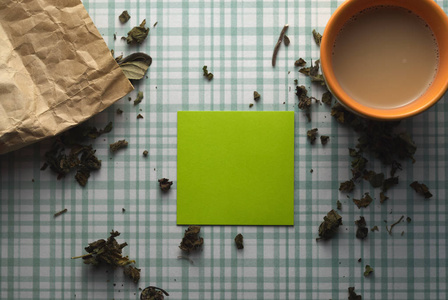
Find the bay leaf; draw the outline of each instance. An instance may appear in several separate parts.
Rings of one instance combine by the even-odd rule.
[[[124,73],[128,79],[133,80],[140,80],[144,76],[152,62],[152,58],[148,55],[144,53],[138,52],[130,55],[119,61],[118,63]]]

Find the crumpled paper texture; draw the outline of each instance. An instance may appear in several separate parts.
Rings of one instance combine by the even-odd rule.
[[[19,0],[5,1],[1,0],[0,5],[0,154],[14,150],[48,137],[56,135],[82,122],[106,108],[131,91],[133,87],[113,58],[105,42],[90,18],[82,3],[78,0]]]

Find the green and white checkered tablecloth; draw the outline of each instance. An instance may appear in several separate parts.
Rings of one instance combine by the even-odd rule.
[[[92,143],[104,165],[99,172],[93,172],[87,187],[81,188],[70,175],[60,181],[49,170],[40,171],[43,155],[52,142],[46,141],[0,157],[0,299],[138,299],[140,288],[152,285],[166,289],[171,295],[166,299],[348,299],[347,287],[352,286],[366,299],[447,299],[448,210],[446,205],[448,102],[443,99],[427,112],[402,122],[418,146],[415,163],[404,161],[399,184],[387,193],[391,199],[380,205],[378,192],[365,183],[354,191],[354,198],[368,192],[376,198],[368,208],[360,210],[343,194],[338,191],[339,183],[350,178],[348,148],[356,144],[356,133],[335,123],[326,106],[314,106],[310,124],[298,108],[294,88],[294,79],[310,88],[312,95],[320,98],[323,90],[314,86],[294,68],[294,61],[301,56],[308,61],[319,58],[319,49],[313,42],[311,31],[315,28],[322,33],[331,14],[343,1],[328,0],[266,1],[163,1],[83,0],[84,4],[107,44],[116,54],[140,51],[150,54],[154,60],[147,77],[136,84],[136,91],[144,92],[143,102],[136,107],[126,97],[92,119],[91,123],[99,127],[113,120],[114,130]],[[178,246],[186,227],[176,226],[176,115],[179,110],[244,111],[295,111],[295,227],[278,227],[204,226],[201,231],[205,241],[203,251],[189,256],[194,263],[177,257],[182,254]],[[130,244],[123,250],[142,268],[142,278],[137,286],[125,277],[120,269],[94,268],[70,257],[83,254],[88,242],[107,237],[112,228],[122,233],[118,240]],[[342,202],[343,225],[335,239],[316,243],[318,226],[327,212],[336,206],[337,199]],[[119,38],[145,18],[151,29],[149,37],[141,46],[129,46]],[[287,32],[292,44],[279,50],[276,68],[271,67],[272,50],[285,23],[291,25]],[[370,227],[378,224],[379,232],[370,232],[366,240],[355,239],[355,221],[362,214]],[[310,145],[306,138],[306,131],[315,127],[331,137],[328,145]],[[414,179],[426,182],[434,196],[429,200],[424,200],[408,187]],[[107,149],[110,143],[123,138],[129,141],[129,147],[112,156]],[[168,194],[161,193],[156,180],[166,176],[175,182]],[[384,220],[390,224],[403,215],[413,220],[396,225],[392,237],[386,232]],[[245,249],[238,252],[232,239],[240,232],[244,235]],[[118,15],[126,8],[132,17],[126,25],[119,24]],[[202,77],[203,64],[216,76],[209,82]],[[249,108],[255,89],[262,95],[260,102]],[[376,270],[369,278],[362,275],[367,263]],[[381,163],[368,156],[373,169],[382,170]],[[448,1],[438,0],[439,5],[448,13]],[[66,207],[67,213],[54,219],[53,214]],[[141,155],[144,149],[150,151],[147,159]],[[115,113],[117,107],[125,111],[121,116]],[[145,119],[135,119],[140,112]]]

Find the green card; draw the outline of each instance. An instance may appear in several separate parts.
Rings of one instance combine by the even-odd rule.
[[[294,219],[294,112],[206,112],[180,111],[178,116],[177,201],[177,225],[293,225]]]

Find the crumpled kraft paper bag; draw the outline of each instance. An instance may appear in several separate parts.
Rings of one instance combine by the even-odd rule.
[[[0,154],[14,150],[48,137],[56,135],[84,121],[107,107],[134,89],[113,58],[106,44],[82,4],[79,0],[0,0]]]

